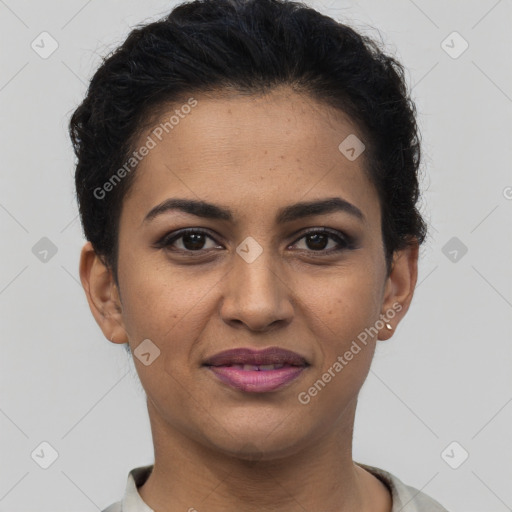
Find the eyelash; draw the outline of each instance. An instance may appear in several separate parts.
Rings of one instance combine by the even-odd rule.
[[[310,235],[319,234],[324,234],[338,243],[342,247],[326,250],[299,250],[312,253],[316,255],[328,255],[346,250],[354,249],[356,245],[355,239],[348,235],[324,228],[311,229],[290,245],[295,245],[301,240]],[[196,228],[187,228],[176,232],[167,234],[154,245],[160,249],[165,248],[172,251],[184,253],[190,255],[204,255],[204,251],[208,251],[212,249],[200,249],[195,251],[184,249],[169,249],[170,246],[178,240],[188,234],[199,234],[204,235],[217,243],[210,233],[204,230]]]

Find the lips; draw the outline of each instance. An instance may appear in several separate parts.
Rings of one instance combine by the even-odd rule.
[[[233,366],[248,370],[263,370],[261,371],[276,369],[271,366],[277,367],[288,366],[308,366],[306,359],[294,352],[276,347],[271,347],[266,349],[258,351],[248,348],[232,349],[218,353],[205,361],[204,365],[217,367],[224,366]]]
[[[240,391],[252,393],[263,393],[277,390],[297,379],[310,364],[297,353],[276,347],[271,347],[260,351],[245,348],[228,350],[217,354],[206,360],[203,365],[208,369],[218,382]]]

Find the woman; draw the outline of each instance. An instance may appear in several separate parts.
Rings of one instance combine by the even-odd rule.
[[[71,117],[70,131],[77,157],[76,186],[82,223],[87,240],[81,253],[80,274],[91,310],[105,337],[129,348],[145,391],[155,450],[155,464],[130,471],[125,497],[105,510],[130,512],[223,511],[445,511],[441,505],[384,470],[352,461],[352,434],[358,395],[368,373],[377,341],[389,339],[409,308],[416,284],[419,247],[426,238],[426,225],[417,209],[420,150],[414,105],[408,97],[400,64],[380,51],[375,43],[305,5],[279,0],[202,0],[179,5],[164,19],[133,30],[123,45],[105,60],[92,79],[86,98]]]

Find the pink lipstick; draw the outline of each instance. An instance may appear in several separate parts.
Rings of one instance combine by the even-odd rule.
[[[216,377],[226,384],[245,392],[267,392],[276,390],[295,379],[309,366],[308,362],[301,356],[294,352],[276,347],[272,347],[262,350],[255,350],[247,348],[228,350],[217,354],[207,360],[204,364]]]

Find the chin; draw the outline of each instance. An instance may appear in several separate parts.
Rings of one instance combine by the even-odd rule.
[[[308,436],[307,427],[302,419],[300,427],[297,425],[296,416],[282,409],[271,414],[264,415],[252,413],[246,410],[242,414],[221,419],[217,417],[215,422],[218,428],[204,432],[204,436],[211,447],[233,457],[250,461],[278,459],[294,453],[303,447]]]

